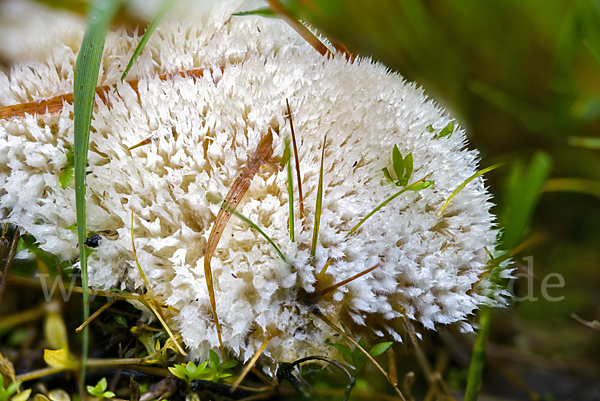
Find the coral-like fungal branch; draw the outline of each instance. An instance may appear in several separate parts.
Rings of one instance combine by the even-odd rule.
[[[162,312],[161,307],[155,297],[152,289],[140,264],[137,255],[134,238],[134,214],[132,210],[131,234],[132,240],[132,247],[136,264],[140,274],[144,282],[147,292],[146,296],[144,298],[149,298],[149,302],[145,303],[153,312],[177,348],[181,355],[186,356],[187,354],[179,344],[167,323]]]
[[[62,111],[64,103],[73,104],[73,92],[52,97],[48,99],[44,99],[32,102],[0,107],[0,119],[9,119],[15,117],[22,117],[28,114],[36,114],[57,113]],[[167,73],[159,75],[160,80],[164,81],[176,76],[201,78],[206,72],[213,73],[213,68],[199,68],[175,73]],[[115,84],[96,87],[96,96],[105,104],[108,102],[108,93],[118,86]],[[134,91],[139,94],[138,89],[139,79],[126,81]]]
[[[249,188],[253,178],[256,174],[261,165],[265,164],[272,155],[273,151],[272,145],[273,139],[272,129],[269,128],[268,134],[261,139],[254,154],[250,156],[245,167],[237,178],[227,195],[218,214],[209,237],[204,257],[204,269],[206,282],[210,299],[212,312],[216,327],[223,359],[225,358],[220,326],[216,309],[216,302],[210,262],[215,251],[224,229],[232,214],[230,210],[235,210],[242,198]]]
[[[293,123],[293,119],[288,99],[286,97],[286,101],[288,113],[288,117],[290,121],[290,126],[292,139],[293,151],[295,160],[296,172],[298,187],[299,198],[300,220],[304,217],[305,213],[304,212],[303,195],[301,177],[299,159],[297,144]]]

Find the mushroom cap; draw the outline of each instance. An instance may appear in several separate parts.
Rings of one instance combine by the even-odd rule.
[[[238,3],[224,2],[197,17],[166,19],[152,37],[128,78],[138,85],[118,80],[139,38],[118,31],[107,38],[99,85],[117,84],[117,92],[107,92],[107,103],[97,99],[91,131],[87,185],[87,227],[89,231],[117,230],[118,238],[102,238],[89,258],[89,284],[95,287],[139,291],[143,285],[132,251],[131,222],[139,261],[157,298],[177,311],[168,315],[171,326],[179,332],[192,357],[203,359],[219,345],[205,280],[204,263],[206,244],[220,207],[216,200],[224,198],[269,129],[273,132],[273,157],[255,174],[237,210],[260,227],[282,249],[285,261],[256,229],[234,216],[228,221],[211,262],[218,316],[226,349],[233,356],[247,361],[269,336],[273,337],[264,353],[267,360],[290,361],[310,355],[336,355],[336,350],[324,342],[338,334],[314,315],[315,308],[356,337],[389,337],[401,342],[403,318],[415,321],[430,329],[453,323],[472,331],[468,318],[481,304],[500,304],[505,293],[490,282],[488,265],[497,237],[489,194],[480,176],[468,184],[438,217],[441,205],[478,167],[477,151],[467,150],[465,132],[456,124],[450,136],[436,136],[454,120],[417,87],[373,60],[361,58],[351,63],[342,57],[323,58],[282,21],[238,16],[223,25]],[[69,260],[78,258],[77,235],[69,227],[76,223],[74,185],[62,189],[58,179],[73,141],[73,106],[66,103],[61,112],[0,120],[0,218],[34,235],[43,249]],[[45,98],[72,91],[73,68],[81,30],[73,28],[54,37],[50,56],[41,61],[15,66],[9,76],[0,73],[0,106]],[[402,193],[367,220],[354,235],[347,236],[352,227],[401,188],[387,182],[381,169],[389,167],[394,144],[403,156],[412,153],[414,169],[410,183],[426,177],[436,183],[432,188]],[[297,143],[305,214],[299,215],[298,185],[294,177],[295,243],[289,237],[288,173],[281,163],[290,129],[286,101],[290,104]],[[310,257],[323,146],[323,193],[320,230],[314,260]],[[317,291],[375,266],[375,270],[321,297],[310,297]],[[322,280],[315,280],[328,258],[332,262]],[[130,150],[132,146],[148,138],[150,144]],[[203,73],[178,74],[196,69]]]

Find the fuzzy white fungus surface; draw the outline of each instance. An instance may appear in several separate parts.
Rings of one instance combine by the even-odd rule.
[[[487,264],[496,242],[490,197],[480,177],[465,187],[440,217],[436,212],[456,187],[478,170],[477,152],[466,150],[465,134],[458,126],[449,138],[433,138],[453,119],[423,94],[421,89],[384,67],[365,58],[349,64],[341,55],[331,60],[321,56],[282,21],[236,16],[224,27],[223,23],[238,4],[223,3],[198,18],[164,20],[127,79],[140,79],[138,94],[126,83],[118,85],[118,93],[109,93],[109,105],[98,102],[92,125],[87,182],[87,226],[89,231],[118,230],[118,239],[103,238],[88,262],[91,286],[141,291],[143,284],[136,267],[131,244],[131,217],[134,213],[134,235],[139,261],[159,299],[179,311],[169,319],[193,357],[205,359],[219,345],[204,277],[204,249],[220,206],[210,199],[224,199],[262,137],[273,128],[273,159],[261,168],[237,209],[262,228],[284,252],[286,263],[260,234],[236,217],[230,219],[212,260],[218,314],[226,350],[233,356],[248,360],[271,333],[275,335],[265,352],[266,357],[287,362],[309,355],[335,355],[335,349],[324,342],[336,333],[311,313],[315,307],[335,322],[344,324],[356,336],[401,340],[403,316],[430,329],[457,322],[464,330],[472,330],[467,320],[480,305],[497,303],[502,294],[488,282]],[[0,120],[0,221],[14,223],[37,238],[43,249],[75,262],[78,255],[76,231],[67,228],[76,223],[74,184],[63,190],[58,179],[73,141],[73,106],[66,103],[62,112]],[[73,68],[82,34],[83,23],[43,39],[52,46],[41,60],[14,66],[9,75],[0,73],[0,107],[72,92]],[[370,218],[353,237],[345,237],[349,230],[375,207],[400,189],[387,183],[381,170],[391,165],[392,148],[396,143],[403,156],[412,151],[415,166],[411,182],[425,177],[436,182],[433,188],[402,194]],[[296,132],[306,216],[300,220],[294,171],[296,244],[289,241],[287,175],[280,163],[290,128],[285,101],[289,100]],[[139,39],[120,32],[108,35],[100,76],[100,85],[117,83]],[[314,268],[309,261],[322,147],[325,135],[324,190],[320,232]],[[377,264],[376,270],[311,303],[306,301],[306,295],[352,276]],[[175,76],[162,82],[158,74],[196,69],[208,68],[201,78]],[[314,279],[329,257],[334,260],[319,284]],[[153,143],[130,151],[130,147],[151,136]]]

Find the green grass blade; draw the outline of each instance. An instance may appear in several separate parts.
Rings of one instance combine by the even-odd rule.
[[[285,261],[285,258],[283,254],[279,248],[269,236],[257,225],[253,222],[247,217],[240,213],[235,210],[230,209],[230,212],[234,215],[242,220],[253,228],[261,234],[275,249],[283,261]]]
[[[433,181],[428,181],[424,178],[404,188],[394,194],[381,203],[368,214],[363,218],[348,232],[347,237],[348,237],[355,233],[359,229],[362,224],[382,208],[399,196],[407,191],[411,191],[425,189],[430,187],[433,185]]]
[[[546,153],[538,151],[533,157],[528,169],[525,172],[523,166],[518,164],[514,166],[505,193],[506,202],[503,206],[500,218],[501,226],[505,229],[502,246],[506,250],[512,249],[520,243],[525,234],[530,222],[542,189],[551,169],[551,159]],[[481,384],[482,374],[485,364],[485,347],[493,318],[493,309],[485,306],[478,314],[479,333],[474,346],[468,376],[467,386],[464,401],[476,401]],[[492,274],[492,281],[498,281],[497,277]]]
[[[139,43],[134,52],[126,68],[121,77],[121,81],[123,81],[139,56],[142,52],[146,44],[162,19],[166,14],[178,0],[164,0],[157,14],[147,28]]]
[[[82,279],[83,294],[84,322],[89,319],[89,299],[87,277],[87,258],[85,250],[86,232],[86,176],[87,156],[89,145],[89,139],[95,94],[105,39],[109,24],[121,3],[116,0],[98,0],[92,3],[89,13],[86,32],[75,64],[74,83],[74,166],[78,238],[80,254],[80,264]],[[87,326],[83,330],[82,344],[81,389],[84,389],[85,374],[89,341],[89,330]]]
[[[522,240],[528,227],[530,222],[541,191],[547,179],[551,169],[552,161],[549,155],[541,151],[537,151],[534,155],[527,170],[523,172],[522,168],[518,166],[514,166],[513,180],[505,191],[507,200],[502,207],[502,211],[499,216],[500,225],[504,228],[504,233],[502,239],[502,245],[503,249],[508,250],[512,249],[518,245]],[[522,172],[519,177],[518,172]]]
[[[478,172],[472,175],[460,184],[452,193],[446,200],[441,207],[437,214],[440,217],[444,211],[455,196],[461,191],[472,181],[476,178],[482,175],[503,165],[505,163],[498,163],[481,170]]]
[[[272,245],[279,255],[284,262],[285,258],[279,247],[274,242],[258,225],[253,222],[247,217],[231,207],[227,207],[225,210],[243,221],[257,231]],[[218,197],[207,193],[207,198],[211,203],[216,204],[220,203],[223,201]]]
[[[600,138],[596,137],[584,137],[572,136],[568,138],[568,143],[569,145],[581,147],[591,149],[600,149]]]
[[[287,178],[288,197],[289,209],[289,222],[290,238],[292,242],[295,242],[295,233],[294,210],[294,204],[293,181],[292,169],[291,152],[290,141],[289,137],[286,137],[285,141],[284,160],[286,160]]]
[[[548,180],[542,190],[544,192],[554,192],[558,191],[567,192],[571,192],[587,194],[600,197],[600,181],[577,178],[555,178]]]
[[[269,7],[261,7],[263,8],[259,8],[252,10],[246,11],[233,13],[232,15],[235,16],[259,16],[267,18],[280,18],[279,14],[278,14]]]
[[[312,240],[311,257],[311,263],[314,265],[320,225],[320,221],[322,209],[323,187],[323,176],[324,164],[325,148],[327,137],[325,134],[323,145],[321,163],[319,175],[319,179],[317,195],[315,213],[314,227]]]
[[[490,307],[485,307],[480,311],[478,323],[480,327],[476,341],[474,345],[468,373],[467,384],[464,401],[476,401],[481,384],[482,375],[485,364],[485,348],[491,325],[493,311]]]

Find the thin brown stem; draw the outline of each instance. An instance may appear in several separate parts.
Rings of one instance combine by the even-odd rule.
[[[336,289],[353,281],[372,271],[376,268],[380,266],[380,264],[378,264],[361,272],[349,278],[324,289],[323,290],[315,291],[315,293],[311,294],[311,298],[316,298],[321,297],[332,291],[336,290]]]
[[[85,327],[97,317],[104,311],[114,304],[118,299],[117,298],[113,298],[108,302],[91,315],[89,319],[88,319],[83,323],[76,329],[76,333],[80,333],[83,329]]]
[[[273,337],[273,335],[269,334],[266,340],[259,348],[255,354],[233,385],[230,391],[231,394],[236,390],[243,380],[250,371],[257,361],[259,357],[264,351]]]
[[[292,140],[295,162],[296,168],[297,184],[298,182],[299,199],[300,219],[304,218],[305,212],[304,213],[303,195],[301,177],[299,158],[295,133],[293,122],[292,114],[288,99],[286,97],[286,101],[288,113],[288,117],[290,121],[290,125]]]
[[[16,228],[12,238],[11,243],[9,250],[3,270],[2,276],[0,278],[0,304],[1,306],[3,292],[5,287],[6,279],[16,252],[19,238],[19,230],[20,229]],[[2,235],[2,239],[6,235],[7,229],[7,225],[5,224]]]

